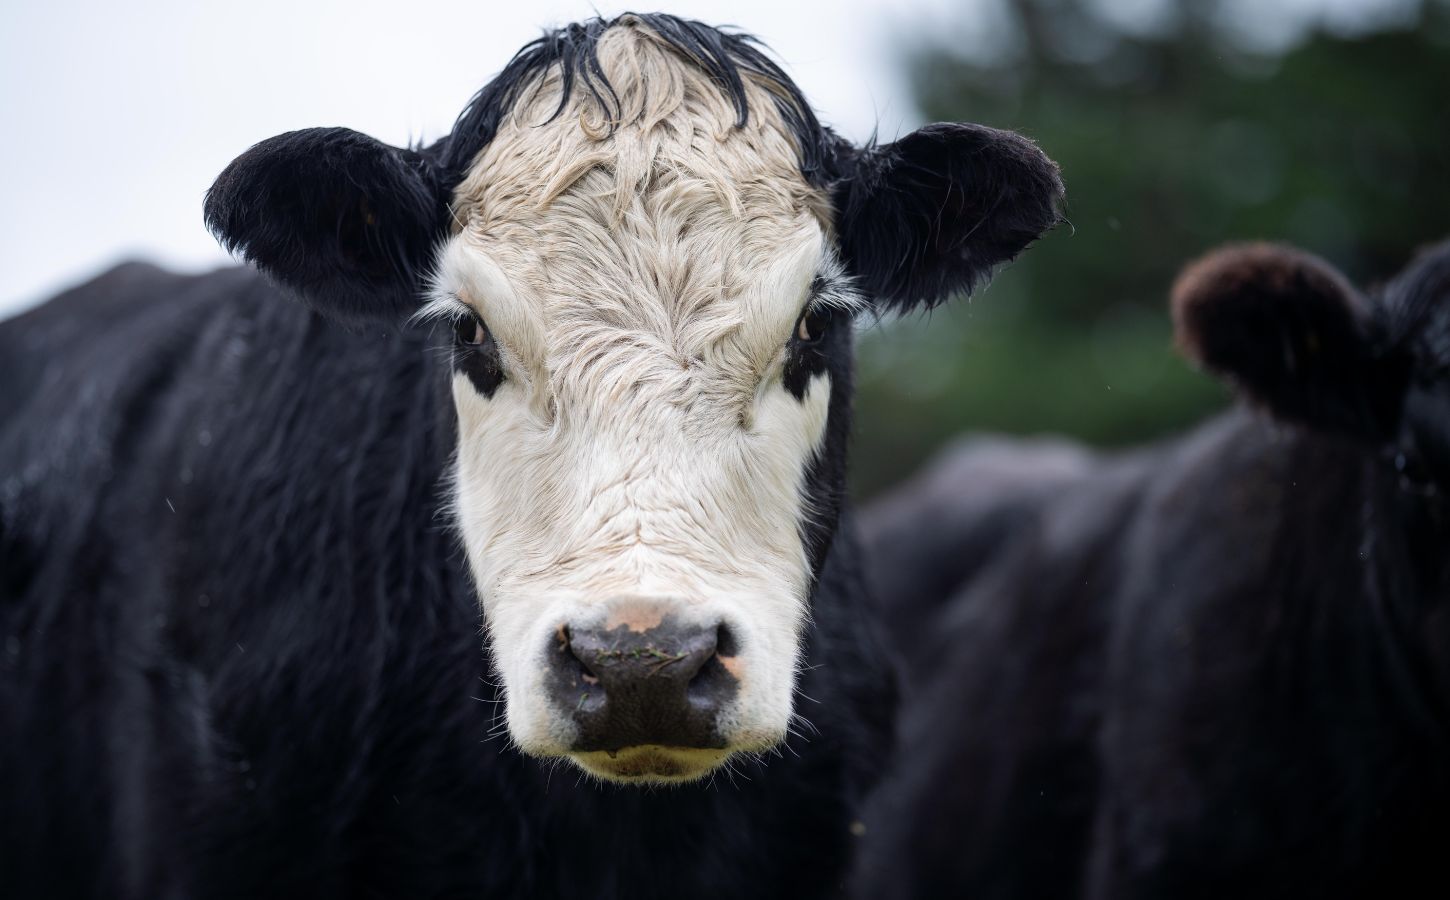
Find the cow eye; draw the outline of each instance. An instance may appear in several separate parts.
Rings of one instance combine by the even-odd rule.
[[[830,316],[822,310],[808,308],[801,316],[797,323],[794,335],[794,340],[801,345],[813,345],[819,342],[824,335],[830,324]]]
[[[489,337],[487,327],[477,315],[470,312],[456,318],[454,322],[455,334],[457,340],[460,345],[476,347],[485,344]]]

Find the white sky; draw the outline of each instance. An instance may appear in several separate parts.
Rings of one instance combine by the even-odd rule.
[[[0,0],[0,315],[15,311],[124,257],[142,257],[185,269],[201,269],[226,262],[200,220],[203,193],[226,164],[249,145],[277,133],[310,126],[344,125],[396,144],[443,135],[471,95],[541,28],[626,8],[577,0],[502,2],[498,0],[229,0],[150,0],[122,3],[87,0]],[[907,39],[952,28],[964,36],[990,27],[992,0],[662,0],[671,12],[717,24],[735,24],[765,39],[827,122],[858,141],[878,126],[885,140],[917,124],[894,53]],[[1229,4],[1274,3],[1281,19],[1354,17],[1356,10],[1412,7],[1417,0],[1224,0]],[[1151,15],[1165,0],[1096,0],[1128,19]]]

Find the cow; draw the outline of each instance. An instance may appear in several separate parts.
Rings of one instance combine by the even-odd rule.
[[[1091,476],[1097,459],[1091,451],[1068,440],[1053,437],[1011,438],[977,433],[954,440],[910,478],[870,503],[857,520],[868,592],[889,647],[910,647],[933,629],[939,608],[979,571],[1009,549],[1023,522],[1036,518],[1050,496]]]
[[[301,130],[262,141],[229,164],[205,197],[206,225],[250,265],[194,277],[127,263],[0,327],[0,811],[0,867],[9,897],[814,897],[838,895],[858,827],[854,804],[888,754],[893,683],[868,620],[856,540],[844,496],[855,318],[925,308],[974,288],[1058,221],[1063,187],[1056,167],[1029,139],[983,126],[935,123],[887,144],[853,147],[820,123],[794,84],[751,37],[672,16],[631,14],[562,27],[525,46],[470,102],[445,138],[404,149],[340,127]]]
[[[893,647],[902,670],[901,757],[868,803],[858,889],[861,898],[1319,898],[1443,896],[1450,887],[1442,853],[1450,836],[1450,247],[1450,241],[1426,251],[1379,291],[1362,293],[1328,263],[1294,248],[1261,244],[1230,246],[1185,269],[1171,296],[1177,341],[1189,358],[1230,384],[1242,402],[1187,434],[1107,455],[1055,442],[970,442],[867,513],[873,542],[925,572],[872,565],[885,615],[897,581],[917,621],[893,627]],[[930,511],[931,534],[915,536],[926,549],[911,558],[909,510]]]

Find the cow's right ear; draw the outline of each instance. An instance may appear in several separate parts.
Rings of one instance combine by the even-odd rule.
[[[204,220],[221,243],[297,294],[309,306],[330,317],[350,324],[394,320],[415,311],[434,249],[447,230],[449,193],[434,166],[418,152],[389,146],[366,135],[343,128],[319,128],[286,133],[256,144],[230,164],[206,193]]]
[[[1250,401],[1289,421],[1375,440],[1389,439],[1397,427],[1409,369],[1397,358],[1383,355],[1368,302],[1337,270],[1319,258],[1291,247],[1267,244],[1248,244],[1223,247],[1184,268],[1174,286],[1171,299],[1177,345],[1193,362],[1229,382]]]

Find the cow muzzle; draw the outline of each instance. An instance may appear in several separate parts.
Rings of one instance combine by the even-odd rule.
[[[567,750],[587,768],[609,778],[687,778],[711,768],[729,752],[724,722],[739,689],[736,639],[729,626],[718,620],[695,621],[684,614],[688,607],[677,601],[628,597],[606,602],[604,617],[593,621],[560,623],[547,653],[547,687],[556,714],[573,722],[575,738]]]

